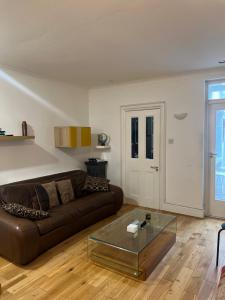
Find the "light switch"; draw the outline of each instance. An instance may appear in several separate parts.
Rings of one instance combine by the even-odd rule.
[[[168,140],[168,144],[174,144],[174,139],[173,138],[169,138]]]

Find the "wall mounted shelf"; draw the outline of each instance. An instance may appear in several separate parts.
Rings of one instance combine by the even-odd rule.
[[[97,144],[96,149],[102,149],[102,150],[106,149],[110,149],[112,147],[108,145],[106,146],[102,146],[98,145]]]
[[[56,127],[54,128],[55,142],[55,147],[60,148],[67,148],[86,147],[91,146],[91,129],[92,128],[88,127],[66,126],[68,127]]]
[[[0,142],[3,141],[21,141],[35,139],[35,136],[0,136]]]

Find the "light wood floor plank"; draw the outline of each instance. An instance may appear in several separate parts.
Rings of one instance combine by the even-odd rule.
[[[96,266],[87,257],[87,235],[122,215],[122,214],[134,208],[129,205],[124,205],[121,211],[116,215],[106,219],[82,231],[46,252],[29,265],[22,267],[15,266],[0,257],[0,280],[2,288],[1,300],[29,299],[43,299],[114,300],[206,300],[225,299],[225,289],[221,289],[219,295],[217,289],[218,271],[215,267],[216,244],[217,232],[222,221],[208,218],[200,219],[181,215],[177,215],[177,241],[175,245],[162,260],[145,282],[131,279],[121,274]],[[225,263],[225,234],[221,239],[221,245],[220,266]]]

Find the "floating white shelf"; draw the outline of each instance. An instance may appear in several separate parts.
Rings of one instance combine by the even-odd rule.
[[[112,147],[108,145],[106,146],[102,146],[98,145],[97,144],[96,149],[102,149],[102,150],[106,149],[110,149]]]
[[[32,136],[0,136],[0,142],[3,141],[20,141],[33,139],[36,137]]]

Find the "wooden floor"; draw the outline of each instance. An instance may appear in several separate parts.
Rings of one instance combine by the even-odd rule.
[[[0,299],[88,299],[97,300],[112,299],[119,299],[124,300],[133,299],[137,300],[150,299],[154,300],[163,299],[172,300],[181,299],[185,300],[196,299],[202,300],[215,299],[216,295],[217,270],[215,268],[216,242],[217,232],[222,221],[208,218],[201,219],[185,216],[178,216],[178,221],[177,242],[164,258],[145,282],[139,282],[121,275],[94,265],[87,257],[87,237],[89,233],[93,231],[116,218],[118,216],[114,216],[100,222],[86,229],[70,238],[44,254],[27,266],[23,267],[16,266],[1,258],[0,259],[0,281],[2,284],[2,292]],[[225,235],[221,241],[221,256],[220,265],[225,264]],[[130,206],[124,206],[118,215],[122,214],[134,208]],[[220,295],[219,299],[225,299],[225,293]]]

